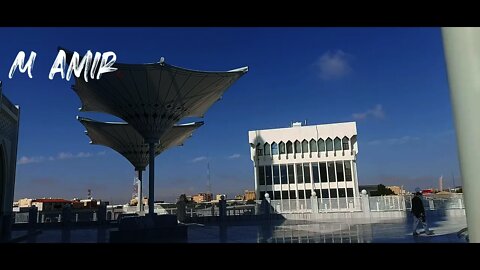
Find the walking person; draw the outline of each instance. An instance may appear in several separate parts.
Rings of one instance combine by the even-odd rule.
[[[418,236],[419,234],[417,230],[419,223],[421,223],[424,229],[426,235],[431,235],[434,233],[428,229],[428,225],[426,221],[425,211],[421,197],[421,192],[417,188],[415,195],[412,199],[411,204],[412,202],[412,209],[411,209],[413,216],[414,221],[413,224],[413,236]]]

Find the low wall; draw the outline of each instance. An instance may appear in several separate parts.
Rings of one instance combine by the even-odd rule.
[[[327,221],[336,221],[344,219],[357,219],[367,221],[371,220],[373,221],[384,220],[397,219],[401,219],[406,218],[406,211],[384,211],[382,212],[372,212],[368,213],[362,212],[343,212],[321,213],[290,213],[282,214],[283,217],[288,220],[309,220],[320,221],[318,220]]]

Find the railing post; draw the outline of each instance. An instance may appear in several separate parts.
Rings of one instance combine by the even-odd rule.
[[[311,204],[312,213],[317,213],[319,212],[318,205],[318,199],[315,191],[313,191],[311,197],[310,196]]]

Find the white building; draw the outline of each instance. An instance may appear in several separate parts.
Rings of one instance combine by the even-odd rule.
[[[254,164],[255,188],[257,198],[263,199],[267,191],[271,199],[275,200],[296,199],[309,199],[314,191],[319,199],[330,198],[359,197],[356,164],[356,157],[358,152],[356,123],[352,122],[307,126],[303,126],[299,121],[287,128],[272,129],[249,131],[249,141],[251,148],[251,158]]]
[[[10,102],[8,98],[2,95],[2,83],[0,80],[0,242],[4,239],[9,239],[10,235],[12,218],[15,177],[17,158],[18,135],[20,111],[19,107]]]

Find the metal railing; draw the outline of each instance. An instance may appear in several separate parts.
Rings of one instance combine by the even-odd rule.
[[[423,205],[426,210],[447,209],[465,209],[463,194],[461,193],[453,193],[455,194],[441,195],[435,195],[437,194],[432,195],[422,196]],[[413,197],[413,195],[405,195],[404,198],[407,210],[411,210],[411,200]]]
[[[362,211],[361,198],[351,198],[348,197],[344,198],[328,198],[306,199],[273,200],[271,201],[271,205],[275,213],[309,213],[318,211],[319,212],[347,212]],[[312,205],[312,203],[317,205]]]
[[[369,201],[370,211],[376,212],[383,211],[402,211],[406,210],[405,200],[403,196],[399,196],[393,195],[395,196],[385,196],[369,197]]]
[[[409,211],[411,208],[411,200],[413,196],[409,195],[399,196],[388,196],[368,197],[368,202],[362,197],[328,198],[276,200],[270,200],[270,213],[282,214],[287,213],[316,213],[355,212],[363,211],[364,203],[368,203],[371,212],[394,211]],[[451,209],[465,209],[463,194],[450,194],[439,196],[424,196],[422,199],[426,210]],[[218,204],[190,204],[186,206],[185,213],[187,217],[205,217],[220,216]],[[258,215],[262,213],[261,207],[262,201],[258,200],[253,204],[235,204],[226,206],[226,216]],[[69,214],[70,222],[94,222],[99,220],[99,209],[93,208],[91,209],[71,209]],[[109,206],[103,219],[109,221],[116,220],[125,215],[129,215],[138,214],[136,206],[119,206],[115,207]],[[43,211],[37,211],[36,223],[54,223],[63,222],[62,209],[57,210]],[[30,216],[28,209],[23,209],[14,213],[12,221],[15,224],[30,223]],[[165,206],[155,206],[155,213],[160,215],[165,214],[177,215],[177,209],[172,205]],[[144,211],[148,213],[148,206]]]

